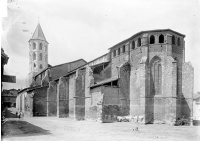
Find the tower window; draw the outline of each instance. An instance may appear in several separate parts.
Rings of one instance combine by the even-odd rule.
[[[40,43],[39,50],[42,50],[43,45],[44,44]]]
[[[43,69],[43,67],[41,63],[40,65],[40,69]]]
[[[39,58],[40,61],[42,61],[42,53],[40,53]]]
[[[180,38],[178,38],[177,41],[177,45],[180,46]]]
[[[140,45],[141,47],[141,38],[138,38],[137,43],[138,48]]]
[[[113,53],[113,57],[117,56],[116,55],[116,50],[114,50]]]
[[[135,49],[135,41],[132,41],[132,49]]]
[[[37,43],[33,42],[33,50],[37,49],[36,48],[36,44]]]
[[[125,51],[125,45],[123,45],[122,52],[123,54]]]
[[[155,43],[155,39],[154,35],[151,35],[150,38],[150,44],[154,44]]]
[[[159,37],[159,43],[164,43],[164,35],[161,34]]]
[[[172,39],[172,44],[175,44],[175,36],[173,34]]]
[[[34,51],[33,56],[33,60],[36,60],[36,55]]]
[[[34,67],[35,69],[36,65],[34,62]]]
[[[120,48],[118,48],[118,55],[120,55]]]

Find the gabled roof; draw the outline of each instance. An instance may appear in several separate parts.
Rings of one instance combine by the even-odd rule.
[[[47,42],[41,27],[39,23],[38,24],[31,39],[28,41],[32,40],[36,40],[37,39],[42,40]]]

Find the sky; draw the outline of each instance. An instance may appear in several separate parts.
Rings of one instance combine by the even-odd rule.
[[[49,43],[49,61],[48,59],[50,65],[56,65],[68,62],[82,58],[87,61],[90,61],[108,52],[108,48],[109,48],[121,41],[128,38],[138,32],[147,30],[160,29],[171,29],[186,35],[185,40],[185,50],[186,62],[191,62],[194,68],[194,92],[200,91],[200,19],[200,0],[55,0],[8,0],[7,7],[7,17],[2,18],[1,46],[9,57],[8,63],[5,67],[5,74],[11,75],[15,75],[17,79],[17,83],[3,83],[3,89],[9,89],[13,88],[20,89],[28,86],[29,60],[29,47],[28,42],[36,28],[37,24],[40,23],[46,39]]]

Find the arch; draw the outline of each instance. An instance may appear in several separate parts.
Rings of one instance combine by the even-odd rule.
[[[39,60],[42,61],[42,53],[40,53],[39,56]]]
[[[151,35],[150,38],[150,44],[154,44],[155,43],[155,39],[154,35]]]
[[[33,60],[36,60],[36,53],[34,51],[33,56]]]
[[[34,41],[32,45],[33,45],[33,50],[37,49],[36,48],[36,43]]]
[[[164,43],[164,35],[162,33],[159,37],[159,43]]]
[[[151,60],[150,66],[151,70],[149,71],[151,71],[150,75],[151,89],[151,94],[154,95],[160,95],[162,91],[162,66],[160,57],[156,56]]]
[[[172,39],[172,44],[175,44],[175,36],[173,34]]]
[[[135,49],[135,41],[132,41],[132,49]]]
[[[118,55],[120,55],[120,48],[118,48]]]
[[[177,41],[177,45],[180,46],[180,38],[178,38]]]
[[[125,45],[123,45],[122,52],[123,53],[125,53]]]
[[[141,38],[138,38],[137,43],[138,48],[140,45],[141,47]]]
[[[40,69],[43,69],[43,67],[41,63],[40,65]]]
[[[113,57],[117,56],[116,55],[116,50],[114,50],[113,53]]]
[[[43,45],[44,44],[40,43],[39,48],[39,50],[42,50]]]

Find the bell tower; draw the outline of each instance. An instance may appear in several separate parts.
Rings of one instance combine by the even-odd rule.
[[[33,81],[33,77],[40,72],[48,67],[48,42],[47,42],[42,30],[42,29],[39,23],[38,24],[31,39],[29,41],[29,86],[31,85]]]

